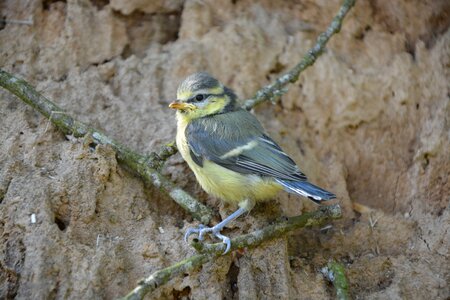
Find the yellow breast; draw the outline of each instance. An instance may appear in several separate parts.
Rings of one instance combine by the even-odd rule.
[[[227,202],[239,203],[248,199],[257,201],[271,198],[275,196],[278,191],[282,190],[281,186],[270,178],[265,178],[255,175],[246,175],[235,172],[220,166],[204,158],[202,167],[198,165],[192,160],[188,144],[186,138],[185,131],[189,121],[184,119],[182,115],[177,114],[178,124],[176,142],[180,153],[195,175],[197,180],[206,192]]]

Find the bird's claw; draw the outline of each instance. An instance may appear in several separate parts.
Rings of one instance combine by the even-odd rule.
[[[189,228],[186,232],[184,236],[184,240],[187,244],[189,236],[195,233],[198,233],[199,235],[199,240],[202,240],[203,237],[201,231],[206,228],[209,228],[201,224],[196,228]]]
[[[222,255],[224,255],[229,252],[231,245],[231,241],[228,237],[223,235],[218,232],[214,234],[216,237],[222,240],[222,244],[223,242],[226,246],[226,248]]]
[[[212,233],[213,236],[221,240],[226,246],[226,248],[223,254],[223,255],[229,252],[229,251],[231,247],[231,241],[228,237],[221,234],[219,229],[215,227],[207,227],[201,224],[196,228],[189,228],[186,232],[184,238],[184,239],[187,244],[189,236],[193,234],[198,234],[198,240],[202,241],[205,233]]]

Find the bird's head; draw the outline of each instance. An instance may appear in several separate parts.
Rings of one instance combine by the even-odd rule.
[[[236,103],[236,95],[216,79],[209,75],[208,73],[201,72],[199,73],[195,73],[187,77],[179,86],[177,92],[177,100],[171,103],[169,107],[178,110],[178,115],[189,120],[222,113],[235,110],[237,106]]]

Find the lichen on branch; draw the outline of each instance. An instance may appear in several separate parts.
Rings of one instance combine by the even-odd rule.
[[[251,233],[239,236],[231,240],[231,248],[229,254],[234,250],[252,248],[256,247],[266,241],[281,237],[293,230],[301,228],[321,225],[330,220],[338,219],[342,217],[342,212],[339,205],[332,205],[330,206],[321,206],[318,210],[283,220],[267,226]],[[193,246],[200,253],[163,269],[157,271],[140,281],[137,287],[122,299],[125,300],[132,300],[143,299],[146,294],[165,284],[170,280],[181,274],[194,269],[222,255],[225,249],[224,243],[207,244],[194,241]]]
[[[345,274],[345,269],[344,265],[334,260],[328,262],[326,267],[322,268],[321,272],[333,285],[336,291],[336,299],[341,300],[347,300],[351,299],[349,292],[349,286],[348,281]]]

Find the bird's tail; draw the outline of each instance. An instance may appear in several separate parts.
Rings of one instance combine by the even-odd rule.
[[[336,198],[334,194],[325,190],[306,181],[295,181],[287,180],[277,179],[275,180],[284,187],[287,192],[294,193],[298,195],[306,197],[317,203],[320,203],[320,201],[329,200]]]

